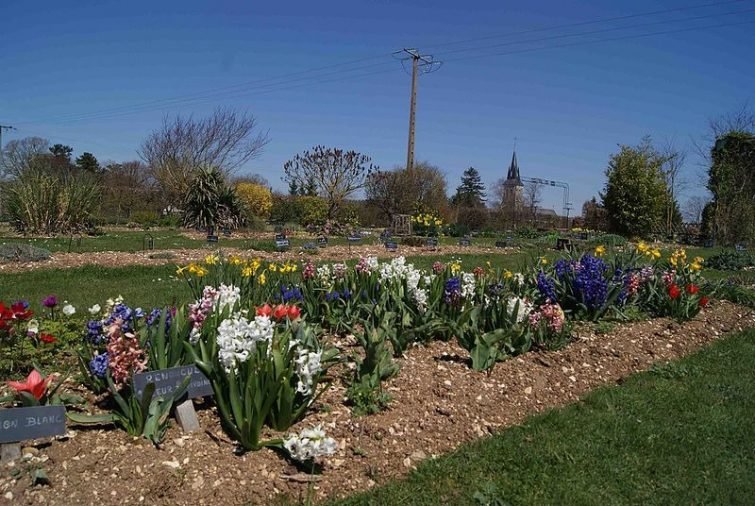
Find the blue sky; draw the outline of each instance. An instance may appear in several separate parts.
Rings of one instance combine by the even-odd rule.
[[[263,174],[276,188],[285,189],[280,179],[284,162],[298,152],[318,144],[357,149],[386,169],[405,162],[410,78],[390,53],[403,47],[417,47],[445,63],[439,71],[422,77],[419,84],[416,149],[417,159],[430,161],[446,171],[450,191],[456,188],[461,172],[470,165],[479,169],[487,185],[505,175],[515,136],[522,175],[568,181],[576,208],[602,188],[607,159],[619,143],[636,144],[647,133],[660,142],[673,138],[680,147],[692,150],[691,139],[703,136],[710,118],[738,108],[755,97],[755,72],[750,55],[755,43],[755,2],[680,1],[483,1],[409,0],[289,2],[196,1],[62,2],[5,0],[0,7],[0,124],[16,125],[17,131],[4,134],[3,140],[34,135],[74,146],[76,155],[91,150],[101,161],[135,159],[138,145],[166,114],[206,114],[221,105],[252,111],[272,139],[262,156],[250,162],[244,171]],[[578,26],[563,25],[705,4],[709,6]],[[560,210],[561,194],[547,190],[543,204]],[[700,172],[695,155],[690,154],[687,170],[692,180]],[[291,74],[365,58],[361,63]],[[184,98],[216,90],[213,96],[191,101]],[[635,37],[659,31],[676,31],[662,36]],[[179,97],[185,100],[167,105],[166,100]],[[702,193],[697,183],[687,193]]]

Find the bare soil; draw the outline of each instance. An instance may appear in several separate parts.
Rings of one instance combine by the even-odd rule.
[[[401,362],[401,372],[387,384],[393,399],[389,409],[376,415],[355,418],[343,401],[345,388],[338,379],[305,420],[295,430],[320,423],[339,443],[338,453],[326,461],[313,486],[318,499],[342,497],[405,475],[423,459],[434,458],[463,444],[522,422],[529,415],[577,401],[582,395],[599,386],[614,383],[653,364],[682,357],[732,331],[755,326],[755,312],[727,302],[716,302],[691,321],[681,325],[665,318],[620,325],[606,335],[595,335],[587,325],[578,329],[576,340],[560,352],[535,352],[500,363],[489,374],[472,371],[467,365],[467,353],[454,343],[436,342],[410,349]],[[197,403],[202,432],[184,435],[173,425],[161,449],[118,430],[80,430],[74,427],[65,438],[37,442],[22,451],[27,456],[0,469],[0,501],[16,504],[95,504],[99,505],[146,504],[268,504],[282,493],[295,500],[307,495],[307,475],[270,449],[237,456],[221,429],[213,407]],[[28,469],[44,467],[52,485],[32,487]]]

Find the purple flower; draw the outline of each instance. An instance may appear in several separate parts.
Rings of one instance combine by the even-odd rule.
[[[553,279],[548,278],[544,272],[540,271],[537,276],[537,287],[540,292],[544,297],[552,302],[557,302],[558,299],[556,294],[555,287],[555,283]]]
[[[109,356],[107,352],[101,354],[95,355],[89,363],[89,367],[92,374],[93,375],[99,378],[105,378],[109,364]]]
[[[97,320],[90,320],[87,324],[87,333],[86,338],[90,343],[95,344],[99,344],[104,338],[103,330],[103,326],[101,322]]]
[[[608,281],[605,276],[608,267],[602,259],[587,254],[580,259],[573,285],[575,293],[581,300],[589,310],[597,309],[603,306],[607,300],[608,290]]]
[[[56,296],[54,295],[49,295],[42,300],[42,305],[47,308],[51,309],[58,305],[58,301]]]
[[[461,282],[459,277],[453,277],[448,279],[445,283],[444,290],[444,303],[451,305],[457,305],[461,298]]]

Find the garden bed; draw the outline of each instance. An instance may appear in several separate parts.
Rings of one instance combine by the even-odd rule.
[[[93,265],[108,267],[123,267],[133,265],[145,265],[186,264],[193,261],[199,261],[212,252],[217,250],[213,249],[178,249],[137,252],[124,252],[112,251],[77,253],[53,253],[49,259],[32,262],[0,262],[0,273],[23,272],[39,269],[54,269],[72,268]],[[285,252],[269,252],[231,248],[220,248],[225,256],[236,255],[243,258],[257,258],[270,261],[300,260],[310,258],[315,261],[329,260],[336,261],[345,261],[359,258],[361,256],[374,256],[380,258],[395,258],[401,256],[476,255],[504,254],[515,252],[518,248],[495,248],[472,246],[467,247],[457,246],[442,246],[435,250],[419,247],[399,246],[398,251],[389,251],[380,245],[369,245],[349,246],[337,245],[318,250],[315,255],[296,248]]]
[[[291,431],[320,423],[339,444],[338,453],[325,461],[323,472],[314,486],[317,497],[342,497],[405,474],[423,460],[449,451],[462,444],[519,422],[531,414],[572,402],[593,388],[618,381],[653,364],[684,356],[729,332],[755,325],[755,312],[726,302],[715,302],[689,322],[680,324],[665,318],[619,325],[605,335],[597,335],[586,325],[575,330],[576,340],[562,351],[526,354],[498,364],[490,373],[474,372],[467,364],[467,352],[454,343],[432,342],[427,346],[412,347],[401,361],[402,372],[386,383],[393,400],[387,411],[357,419],[343,403],[344,388],[338,381],[318,403],[316,410]],[[145,439],[133,438],[118,430],[72,430],[66,439],[40,443],[25,452],[33,456],[1,470],[0,496],[19,504],[267,504],[282,493],[296,500],[307,493],[306,474],[268,449],[236,456],[211,407],[199,412],[203,431],[186,436],[172,426],[162,449],[156,449]],[[52,487],[30,487],[29,473],[14,474],[14,469],[41,466],[47,471]]]

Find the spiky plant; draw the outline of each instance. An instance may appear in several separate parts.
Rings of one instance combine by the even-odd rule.
[[[216,168],[201,169],[190,185],[184,201],[184,225],[191,228],[202,229],[216,226],[234,229],[243,224],[243,215],[241,206],[233,188],[227,185],[221,172]]]

